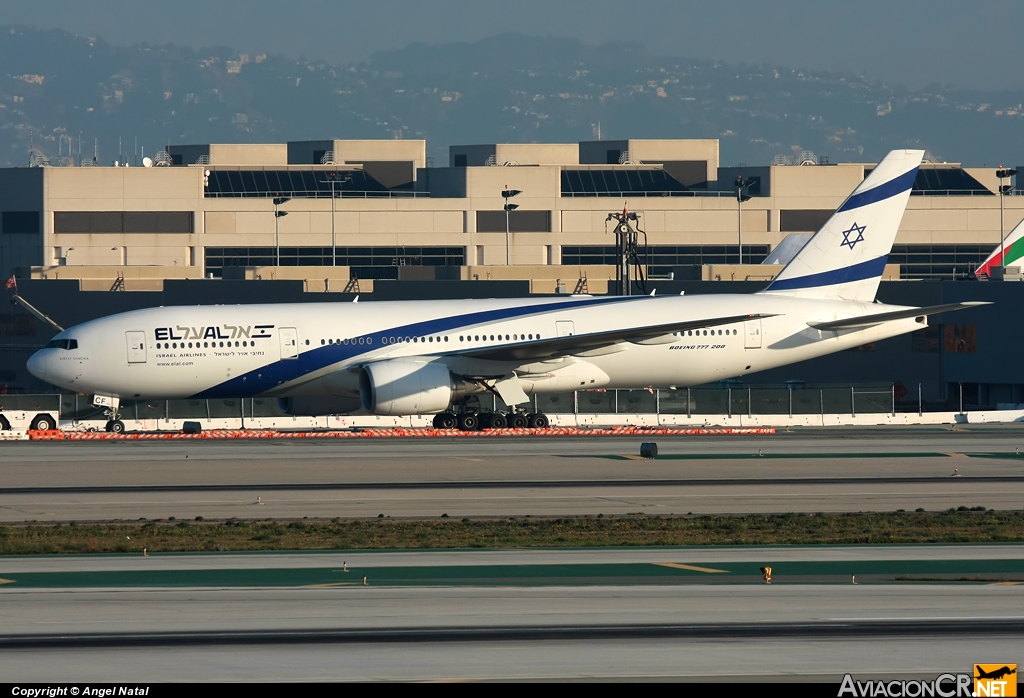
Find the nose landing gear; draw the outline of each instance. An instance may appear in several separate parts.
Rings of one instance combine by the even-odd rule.
[[[126,429],[125,424],[120,420],[119,411],[119,398],[115,397],[99,395],[94,395],[92,402],[94,406],[105,408],[103,413],[110,418],[105,427],[105,431],[117,434],[124,433]]]

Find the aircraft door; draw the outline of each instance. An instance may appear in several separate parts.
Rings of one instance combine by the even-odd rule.
[[[147,354],[145,336],[145,332],[141,331],[127,331],[126,336],[128,363],[145,363],[147,360]]]
[[[744,343],[745,349],[754,349],[762,347],[761,319],[744,322]]]
[[[280,327],[281,356],[281,360],[294,359],[298,358],[298,350],[297,333],[296,328],[292,327]]]
[[[572,336],[575,334],[573,321],[556,321],[556,335],[560,337],[567,336]]]

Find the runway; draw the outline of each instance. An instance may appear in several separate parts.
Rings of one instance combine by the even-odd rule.
[[[1024,567],[1024,545],[990,546],[811,547],[554,551],[473,551],[155,556],[51,557],[0,560],[0,576],[16,580],[34,572],[128,574],[150,564],[171,572],[236,569],[253,575],[267,569],[316,570],[342,578],[342,563],[358,578],[366,565],[381,570],[506,569],[548,565],[551,576],[538,586],[507,579],[497,585],[362,586],[132,586],[20,588],[18,581],[0,586],[5,675],[15,681],[306,680],[706,679],[790,680],[796,677],[836,681],[846,672],[872,677],[929,678],[946,671],[968,671],[974,661],[1011,661],[1024,651],[1024,585],[1000,583],[803,583],[793,565],[926,564],[978,567],[998,563]],[[770,587],[751,574],[728,584],[679,584],[679,580],[711,574],[670,568],[663,583],[560,584],[566,566],[650,565],[667,559],[700,568],[713,562],[742,570],[770,562],[781,572]]]
[[[934,677],[943,672],[968,672],[977,661],[1016,661],[1024,651],[1024,545],[738,547],[511,550],[363,551],[234,554],[45,556],[0,558],[0,641],[7,680],[22,682],[380,680],[820,680]],[[638,438],[361,440],[331,441],[0,443],[0,519],[7,522],[217,518],[392,517],[693,513],[945,509],[960,505],[1019,510],[1024,499],[1024,429],[1009,427],[817,430],[763,436],[658,438],[660,458],[640,461]],[[772,585],[764,584],[759,569],[773,567]]]
[[[0,521],[68,521],[206,518],[397,517],[454,517],[738,513],[939,510],[961,506],[1016,510],[1024,499],[1024,429],[1014,426],[963,429],[897,428],[804,431],[767,436],[658,438],[659,459],[639,460],[639,438],[597,437],[593,438],[399,439],[375,441],[81,442],[6,443],[2,447]]]

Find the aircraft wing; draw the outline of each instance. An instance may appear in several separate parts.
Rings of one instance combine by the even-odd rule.
[[[824,322],[808,321],[808,326],[820,330],[852,329],[874,326],[885,322],[914,317],[919,317],[991,304],[991,302],[964,302],[932,306],[906,309],[884,313],[870,314],[856,317]]]
[[[620,343],[641,343],[678,332],[712,327],[771,317],[776,314],[746,314],[733,316],[681,321],[647,326],[618,329],[601,332],[554,337],[513,345],[455,352],[461,356],[497,361],[529,361],[542,360],[577,354],[598,349]]]

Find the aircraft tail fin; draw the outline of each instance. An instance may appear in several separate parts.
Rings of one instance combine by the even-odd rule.
[[[1020,222],[1010,233],[1004,242],[997,246],[985,261],[975,271],[975,277],[990,277],[992,267],[1018,265],[1024,265],[1024,221]]]
[[[805,245],[764,291],[768,293],[813,298],[837,299],[869,302],[873,301],[925,151],[918,150],[896,150],[889,153]]]

